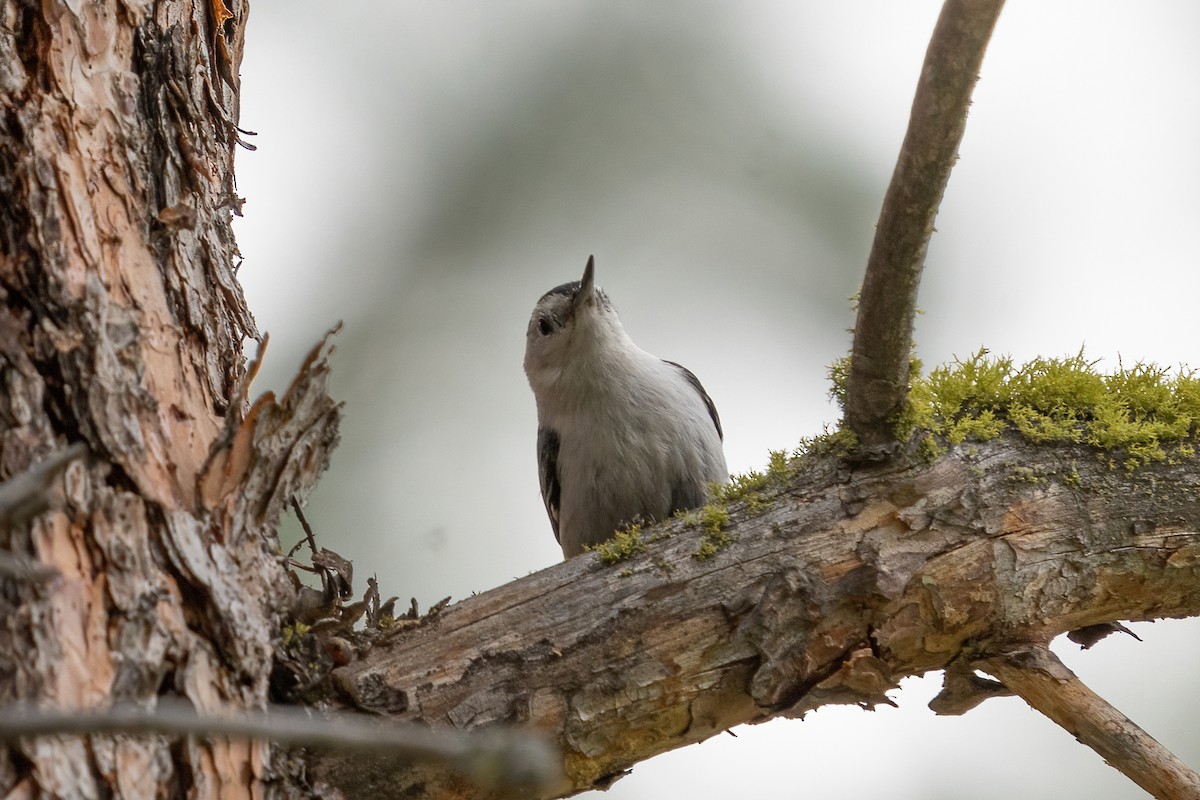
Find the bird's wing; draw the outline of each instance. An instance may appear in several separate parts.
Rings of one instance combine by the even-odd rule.
[[[714,403],[707,393],[697,377],[689,370],[678,363],[663,359],[666,363],[679,370],[690,385],[698,392],[706,407],[718,433],[719,438],[723,441],[723,432],[717,410]]]
[[[559,525],[561,489],[557,463],[559,448],[559,438],[557,432],[548,427],[539,427],[537,442],[540,488],[542,497],[557,541],[559,537]]]

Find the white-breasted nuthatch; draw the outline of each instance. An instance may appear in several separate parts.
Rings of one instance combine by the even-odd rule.
[[[677,363],[662,360],[639,348],[627,335],[605,293],[594,284],[594,258],[589,258],[581,281],[567,283],[550,290],[537,302],[528,326],[524,368],[536,400],[539,427],[537,445],[541,492],[554,532],[566,558],[581,554],[587,546],[601,543],[631,523],[662,520],[674,512],[700,506],[707,500],[707,484],[729,480],[722,448],[723,434],[716,408],[695,375]]]

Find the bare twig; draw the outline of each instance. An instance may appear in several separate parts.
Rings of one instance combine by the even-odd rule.
[[[889,451],[895,439],[893,424],[907,396],[911,344],[918,286],[935,218],[965,129],[967,110],[990,35],[1003,5],[1003,0],[946,0],[929,45],[913,103],[908,129],[882,208],[860,296],[845,403],[846,424],[858,437],[862,457],[883,458]]]
[[[561,781],[558,758],[545,742],[525,732],[495,728],[484,734],[439,733],[414,725],[385,724],[367,717],[344,715],[326,717],[288,708],[274,708],[268,713],[243,713],[236,716],[200,716],[184,704],[161,702],[155,710],[120,705],[104,711],[85,712],[37,709],[23,706],[9,707],[0,711],[0,741],[15,741],[25,737],[103,735],[120,734],[212,737],[269,740],[283,745],[382,755],[406,761],[441,763],[462,773],[486,789],[536,790]]]
[[[19,524],[53,507],[56,502],[54,487],[58,478],[71,462],[87,454],[87,447],[82,443],[75,443],[56,451],[25,471],[0,485],[0,529]]]
[[[995,677],[1016,694],[1099,754],[1109,763],[1155,797],[1164,800],[1185,800],[1200,797],[1200,776],[1139,727],[1091,690],[1046,647],[1031,647],[985,658],[976,665]]]
[[[34,559],[0,551],[0,578],[8,578],[27,583],[47,583],[58,577],[61,573],[55,568],[39,562]]]
[[[294,495],[291,499],[291,505],[305,533],[306,538],[305,540],[309,546],[312,554],[319,552],[315,542],[315,536],[312,528],[303,513],[297,498]],[[302,543],[298,543],[289,554],[289,557],[293,555]]]

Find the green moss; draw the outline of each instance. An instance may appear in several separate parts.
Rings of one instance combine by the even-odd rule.
[[[1013,469],[1012,474],[1009,476],[1010,480],[1016,483],[1023,483],[1033,485],[1045,485],[1048,481],[1046,474],[1040,470],[1024,467],[1018,467]]]
[[[1085,443],[1106,452],[1101,457],[1110,467],[1131,470],[1154,461],[1191,459],[1196,455],[1195,440],[1200,432],[1200,380],[1191,371],[1176,371],[1141,363],[1105,375],[1082,352],[1066,358],[1039,358],[1018,367],[1010,357],[993,357],[983,348],[969,358],[936,368],[922,378],[920,360],[910,359],[910,390],[906,407],[895,422],[898,440],[913,441],[920,456],[933,461],[950,446],[993,439],[1011,430],[1037,443]],[[702,538],[694,557],[708,558],[730,543],[727,505],[742,501],[751,512],[763,506],[773,487],[793,479],[812,459],[846,456],[858,445],[852,432],[841,427],[803,441],[794,452],[772,451],[766,469],[732,477],[728,484],[710,486],[711,503],[702,508],[677,515],[685,525],[702,528]],[[1074,463],[1068,473],[1055,476],[1018,469],[1012,480],[1041,485],[1054,476],[1071,488],[1080,488],[1081,477]],[[831,395],[844,405],[850,360],[846,357],[830,364]]]
[[[609,539],[597,545],[586,548],[597,553],[605,564],[611,565],[632,558],[635,554],[646,551],[646,545],[641,536],[641,525],[634,524],[625,530],[617,532]]]
[[[830,383],[829,396],[836,401],[841,408],[845,409],[846,389],[848,383],[851,357],[847,355],[837,359],[828,366],[827,373]]]
[[[289,648],[295,644],[309,632],[310,626],[301,622],[297,622],[284,626],[281,631],[282,637],[282,644],[284,648]]]
[[[701,524],[705,531],[714,533],[719,532],[729,524],[729,512],[715,504],[708,504],[700,509],[700,516]]]
[[[1072,461],[1070,471],[1061,477],[1063,484],[1071,488],[1076,489],[1081,488],[1082,481],[1076,464]]]
[[[799,455],[790,455],[785,451],[770,451],[768,465],[764,471],[753,470],[744,474],[732,475],[728,483],[721,484],[713,483],[708,486],[711,505],[727,506],[735,502],[743,502],[749,510],[756,511],[766,503],[764,492],[773,485],[780,485],[794,478],[799,468],[798,463]],[[701,524],[701,520],[691,512],[677,512],[676,516],[682,518],[687,525]]]
[[[1117,454],[1112,459],[1128,469],[1169,458],[1166,446],[1174,446],[1171,455],[1186,459],[1195,453],[1186,442],[1194,439],[1200,429],[1200,380],[1190,371],[1173,372],[1165,368],[1140,363],[1128,368],[1121,364],[1113,374],[1103,374],[1081,352],[1068,358],[1039,358],[1019,367],[1008,357],[992,357],[983,349],[969,358],[932,370],[927,377],[913,380],[908,406],[897,423],[897,433],[904,441],[921,432],[925,433],[918,445],[924,455],[937,455],[937,441],[943,439],[953,445],[969,440],[986,441],[1011,428],[1032,441],[1083,443]],[[844,374],[844,367],[830,374]]]
[[[946,435],[951,444],[959,444],[969,439],[984,441],[994,438],[1002,432],[1005,426],[1005,422],[997,417],[991,409],[985,409],[976,416],[964,416],[948,424]]]
[[[801,447],[791,454],[781,450],[770,452],[766,469],[732,476],[728,483],[708,485],[710,502],[701,508],[685,511],[677,511],[674,516],[686,526],[700,528],[702,533],[701,542],[693,555],[701,559],[710,557],[734,540],[724,532],[730,521],[729,506],[735,503],[742,503],[747,511],[754,514],[768,505],[770,487],[783,485],[798,473],[802,459],[815,449],[841,449],[849,439],[837,431],[831,432],[827,430],[825,435],[802,442]]]
[[[730,476],[730,481],[725,484],[713,484],[709,486],[710,496],[715,503],[726,504],[743,499],[764,489],[770,481],[768,474],[756,471],[751,471],[744,474]]]
[[[792,470],[787,453],[782,450],[771,450],[769,454],[767,473],[771,478],[787,479],[791,474]]]
[[[845,456],[854,450],[857,445],[857,438],[852,432],[845,428],[830,429],[828,425],[821,435],[803,438],[788,461],[789,476],[793,475],[803,461],[810,458],[837,457]]]
[[[932,433],[927,433],[920,437],[917,447],[919,456],[925,461],[932,462],[945,453],[946,448],[942,446],[936,437]]]
[[[699,518],[694,510],[678,510],[674,513],[673,517],[680,520],[685,527],[696,527],[699,523]]]
[[[730,520],[729,511],[713,502],[699,509],[699,520],[702,531],[701,541],[693,556],[702,560],[709,558],[734,541],[734,538],[725,532]]]

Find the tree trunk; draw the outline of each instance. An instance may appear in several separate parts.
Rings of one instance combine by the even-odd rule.
[[[303,497],[323,467],[336,434],[337,407],[325,395],[323,353],[315,352],[286,398],[263,397],[248,411],[242,342],[258,336],[235,276],[233,153],[239,139],[237,77],[246,12],[242,0],[127,0],[121,3],[16,2],[0,10],[0,323],[0,478],[10,478],[67,443],[84,443],[91,456],[67,467],[56,509],[31,519],[8,519],[0,530],[0,547],[21,563],[49,565],[58,575],[0,577],[0,702],[89,709],[120,701],[152,705],[158,695],[181,695],[202,712],[264,706],[280,614],[292,592],[278,558],[274,524],[290,495]],[[95,736],[29,740],[0,754],[0,793],[7,797],[259,797],[273,767],[262,743]]]
[[[1200,615],[1200,468],[1195,461],[1143,467],[1131,475],[1084,446],[1036,446],[1014,436],[957,448],[933,463],[896,463],[852,470],[836,457],[814,458],[798,475],[732,506],[728,527],[716,533],[714,520],[670,523],[663,539],[628,548],[629,559],[610,565],[589,554],[464,601],[333,674],[348,704],[399,720],[468,729],[513,722],[548,732],[561,749],[565,777],[554,796],[607,785],[631,766],[659,752],[706,739],[738,724],[799,715],[826,703],[879,704],[902,677],[947,668],[947,689],[934,705],[940,713],[960,713],[1004,687],[974,678],[973,669],[1014,646],[1043,645],[1060,633],[1119,620]],[[445,772],[387,761],[314,758],[313,773],[348,797],[479,798],[489,796]],[[706,539],[717,552],[701,559]]]

